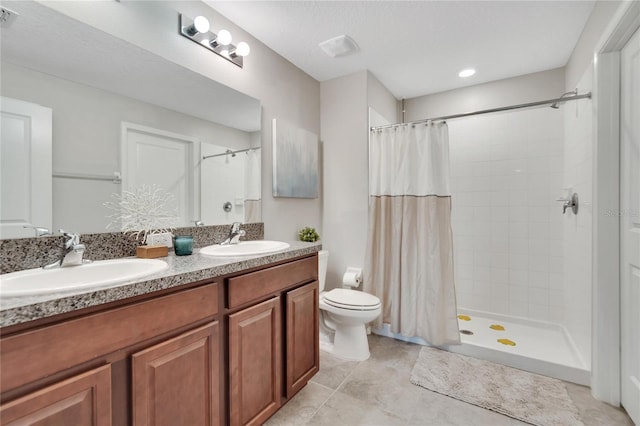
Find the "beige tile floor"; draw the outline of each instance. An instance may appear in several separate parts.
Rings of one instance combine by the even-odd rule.
[[[420,346],[372,335],[369,339],[371,354],[370,359],[360,362],[343,361],[322,352],[320,371],[297,395],[267,422],[267,426],[302,425],[319,425],[342,426],[371,425],[380,426],[397,425],[437,426],[456,425],[483,426],[526,425],[518,420],[412,385],[409,380],[411,370],[420,350]],[[587,387],[567,383],[567,390],[579,411],[585,426],[634,425],[623,410],[595,400]]]

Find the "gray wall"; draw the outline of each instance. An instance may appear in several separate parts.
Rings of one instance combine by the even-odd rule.
[[[263,106],[262,125],[263,220],[265,224],[265,238],[278,239],[294,239],[298,229],[304,226],[320,227],[322,199],[285,199],[272,197],[272,148],[271,125],[273,118],[283,119],[297,126],[318,134],[320,133],[320,84],[315,80],[246,32],[200,1],[165,1],[149,2],[127,1],[118,2],[107,1],[103,2],[41,2],[47,6],[129,42],[237,90],[261,100]],[[202,48],[194,46],[176,33],[179,12],[190,16],[205,15],[212,23],[213,29],[227,28],[236,40],[243,40],[251,45],[251,53],[245,60],[244,69],[240,68]]]
[[[321,105],[324,172],[323,183],[324,198],[323,209],[323,247],[330,251],[327,279],[327,288],[340,287],[342,282],[342,276],[348,266],[364,268],[368,215],[368,145],[369,125],[368,121],[369,107],[373,108],[391,122],[396,122],[397,99],[371,74],[365,70],[347,76],[321,82]]]

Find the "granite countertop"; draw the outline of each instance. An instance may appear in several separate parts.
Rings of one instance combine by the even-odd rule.
[[[5,299],[0,299],[0,328],[69,312],[175,287],[185,284],[243,271],[281,261],[317,252],[321,247],[321,243],[291,242],[288,249],[264,255],[237,257],[214,257],[199,254],[199,249],[194,249],[194,254],[187,256],[176,256],[172,254],[160,259],[166,261],[169,267],[163,271],[140,279],[74,294],[55,294]]]

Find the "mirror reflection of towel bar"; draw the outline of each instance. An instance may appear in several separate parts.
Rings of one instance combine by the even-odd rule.
[[[113,172],[113,175],[103,175],[85,174],[77,173],[59,172],[55,172],[51,175],[55,178],[76,179],[84,180],[105,181],[110,181],[116,184],[121,184],[122,180],[120,172]]]

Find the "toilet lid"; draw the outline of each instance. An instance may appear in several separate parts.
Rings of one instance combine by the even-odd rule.
[[[375,296],[361,291],[338,288],[339,289],[334,289],[328,292],[323,295],[324,300],[327,304],[339,307],[343,307],[352,309],[355,308],[377,308],[380,304],[380,300]]]

